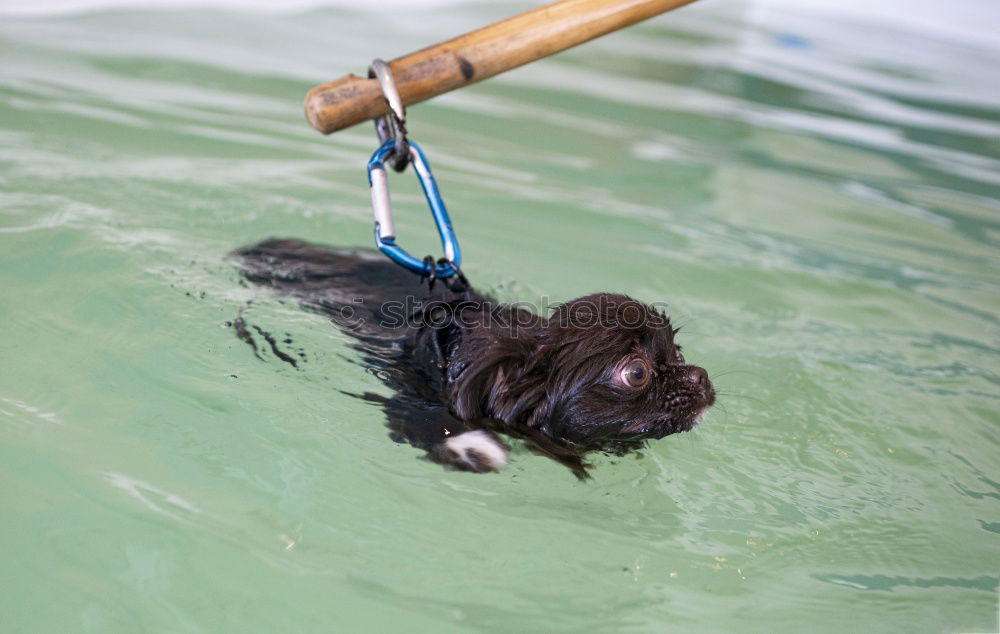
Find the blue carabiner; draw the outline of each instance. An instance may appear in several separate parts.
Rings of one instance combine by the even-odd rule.
[[[456,267],[461,267],[461,256],[457,239],[441,195],[430,168],[422,151],[416,143],[409,141],[409,152],[411,160],[431,209],[443,247],[445,261],[434,266],[433,271],[429,264],[411,255],[395,243],[395,231],[384,162],[396,147],[396,139],[389,139],[373,154],[367,166],[368,178],[370,184],[375,225],[374,233],[376,246],[393,261],[415,273],[425,276],[433,275],[437,278],[446,278],[456,274]]]

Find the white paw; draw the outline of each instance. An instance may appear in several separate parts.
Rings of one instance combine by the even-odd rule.
[[[488,471],[498,471],[507,465],[507,452],[497,439],[489,433],[483,430],[473,430],[450,437],[444,443],[445,447],[452,455],[456,462],[471,470],[479,472]]]

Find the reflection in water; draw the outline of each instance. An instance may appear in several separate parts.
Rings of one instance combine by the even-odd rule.
[[[952,587],[976,589],[995,593],[1000,585],[1000,580],[995,576],[983,576],[972,578],[960,578],[944,577],[922,578],[894,577],[882,575],[816,575],[815,578],[825,582],[843,585],[861,590],[877,590],[890,591],[899,587],[931,588],[938,587]]]

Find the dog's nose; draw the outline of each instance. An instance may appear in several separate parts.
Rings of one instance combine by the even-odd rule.
[[[693,384],[703,387],[709,385],[709,380],[706,372],[703,368],[697,367],[691,367],[684,375],[685,380]]]

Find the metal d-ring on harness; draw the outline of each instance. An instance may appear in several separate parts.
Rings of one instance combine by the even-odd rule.
[[[381,145],[372,156],[367,166],[375,225],[374,233],[377,247],[392,260],[407,269],[431,280],[455,277],[464,284],[465,279],[460,270],[461,256],[458,243],[443,200],[425,156],[418,145],[407,139],[405,123],[405,109],[395,85],[388,64],[377,58],[371,65],[370,74],[378,79],[391,113],[376,120],[376,129]],[[445,255],[435,263],[432,257],[417,259],[397,244],[385,165],[388,161],[396,171],[403,171],[409,163],[413,164],[434,218]]]

